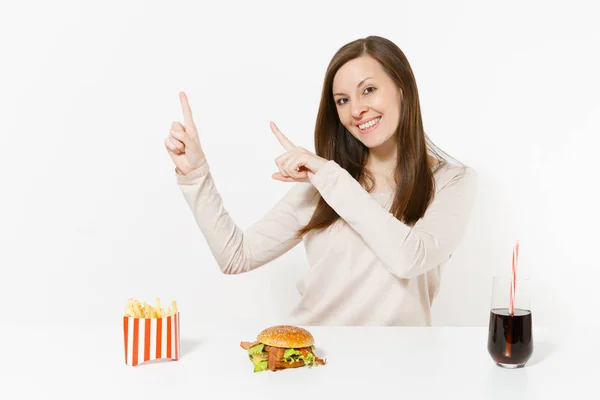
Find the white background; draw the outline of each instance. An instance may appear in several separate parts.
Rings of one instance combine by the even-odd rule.
[[[441,292],[434,305],[434,325],[487,325],[492,275],[509,273],[512,245],[520,238],[522,246],[519,274],[532,277],[535,325],[597,324],[598,235],[597,157],[600,129],[600,32],[594,2],[393,1],[283,2],[279,1],[223,2],[174,1],[164,2],[4,2],[0,11],[1,64],[0,111],[2,194],[0,198],[0,297],[9,320],[25,320],[113,323],[121,319],[127,298],[177,300],[184,320],[202,324],[276,323],[285,317],[298,299],[295,282],[308,267],[302,245],[255,272],[234,277],[221,274],[177,186],[173,166],[162,144],[173,120],[182,120],[178,91],[187,91],[217,186],[232,217],[242,229],[259,219],[290,187],[270,178],[282,149],[268,127],[272,119],[293,142],[312,149],[314,124],[325,70],[333,54],[347,42],[373,34],[389,38],[405,52],[417,79],[426,131],[440,147],[480,173],[479,195],[467,236],[446,267]]]

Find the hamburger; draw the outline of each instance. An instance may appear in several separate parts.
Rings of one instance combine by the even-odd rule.
[[[319,364],[325,365],[326,361],[315,356],[314,351],[314,339],[311,333],[302,328],[288,325],[278,325],[263,330],[258,335],[256,341],[252,342],[241,342],[240,344],[243,349],[247,351],[248,355],[254,366],[254,372],[261,372],[267,370],[275,371],[283,369],[300,367],[305,366],[312,367]]]

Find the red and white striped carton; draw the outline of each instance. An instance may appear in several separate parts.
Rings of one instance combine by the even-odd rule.
[[[180,313],[178,312],[172,316],[157,318],[137,318],[125,316],[123,318],[125,361],[127,365],[134,366],[150,360],[165,358],[174,360],[178,360],[180,355]]]

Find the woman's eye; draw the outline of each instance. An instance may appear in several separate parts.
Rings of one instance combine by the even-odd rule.
[[[373,87],[367,87],[364,92],[365,94],[372,93],[370,92],[377,90]],[[367,93],[366,93],[369,89],[370,91]]]
[[[368,94],[376,90],[376,88],[374,87],[367,87],[363,92],[364,94]],[[341,106],[341,105],[345,104],[348,100],[347,98],[339,98],[336,103]]]

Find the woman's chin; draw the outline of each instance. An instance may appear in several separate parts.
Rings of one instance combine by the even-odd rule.
[[[382,145],[382,141],[375,137],[371,137],[373,138],[362,138],[361,142],[368,148],[371,149],[376,148]]]
[[[363,144],[367,147],[369,151],[377,150],[383,154],[390,153],[388,154],[394,153],[397,146],[396,141],[394,137],[390,137],[388,138],[380,138],[377,140],[363,141]]]

